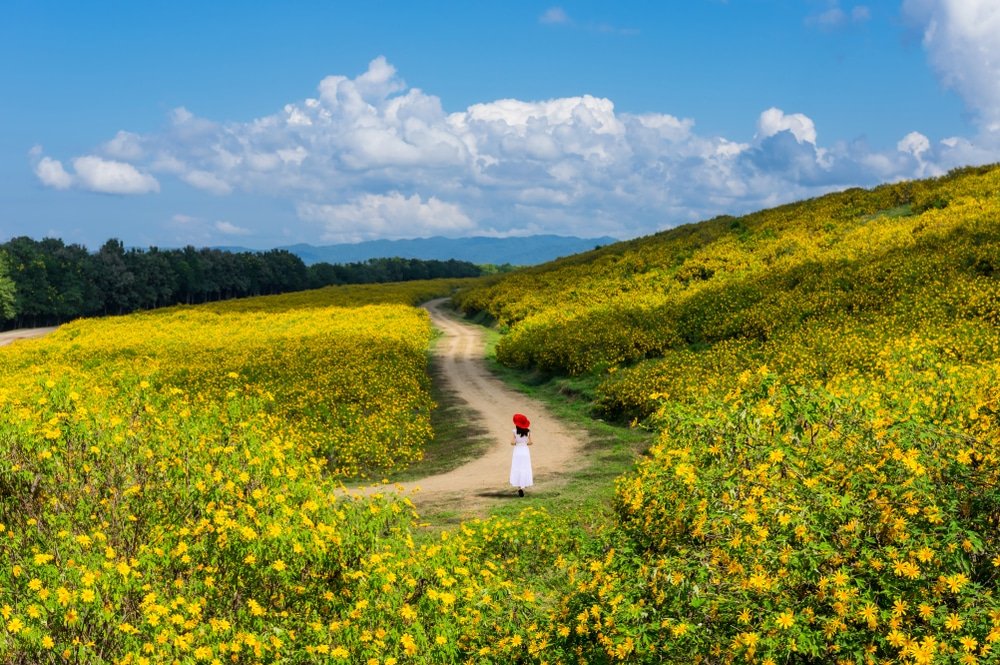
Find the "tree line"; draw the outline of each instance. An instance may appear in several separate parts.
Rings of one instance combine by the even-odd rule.
[[[95,253],[78,244],[67,244],[56,238],[37,240],[21,236],[0,244],[0,328],[54,325],[83,316],[113,315],[177,304],[195,304],[233,298],[284,293],[331,285],[477,276],[498,270],[462,261],[383,258],[347,264],[318,263],[308,266],[290,251],[277,249],[258,252],[236,252],[188,246],[181,249],[126,249],[120,240],[110,239]]]

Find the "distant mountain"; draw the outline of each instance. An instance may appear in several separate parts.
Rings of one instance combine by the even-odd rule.
[[[436,237],[400,240],[376,240],[357,243],[320,246],[301,244],[279,247],[298,256],[308,265],[321,262],[336,263],[362,262],[372,258],[387,258],[391,257],[446,260],[452,259],[471,262],[477,264],[493,264],[534,265],[547,262],[558,258],[591,250],[596,247],[618,242],[614,237],[589,238],[549,235],[504,238],[484,237],[453,238]],[[254,251],[238,247],[221,247],[230,251]]]

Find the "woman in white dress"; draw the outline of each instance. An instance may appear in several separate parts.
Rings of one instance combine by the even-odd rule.
[[[532,486],[533,482],[530,453],[527,446],[533,445],[530,433],[530,420],[525,416],[519,413],[514,415],[513,420],[515,426],[510,445],[514,447],[510,477],[510,484],[518,488],[518,495],[524,497],[524,488]]]

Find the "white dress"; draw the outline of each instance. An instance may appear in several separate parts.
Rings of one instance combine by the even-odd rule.
[[[514,438],[515,440],[510,477],[510,485],[520,488],[529,487],[533,485],[533,480],[530,453],[527,443],[529,437],[518,435],[515,430]]]

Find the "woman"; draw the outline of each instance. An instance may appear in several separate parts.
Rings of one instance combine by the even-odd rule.
[[[530,421],[525,415],[517,413],[512,417],[515,427],[510,445],[514,447],[510,477],[510,484],[518,488],[519,497],[524,497],[524,488],[532,486],[533,482],[530,454],[528,447],[533,444],[530,433]]]

